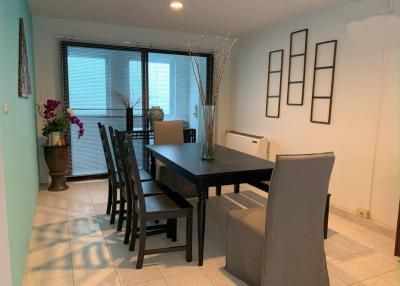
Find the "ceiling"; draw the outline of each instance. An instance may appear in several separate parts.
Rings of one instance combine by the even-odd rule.
[[[265,26],[294,15],[314,10],[333,3],[344,2],[346,0],[182,0],[184,7],[182,11],[174,11],[169,8],[170,0],[29,0],[33,15],[83,21],[157,29],[198,33],[218,33],[222,31],[238,34]]]

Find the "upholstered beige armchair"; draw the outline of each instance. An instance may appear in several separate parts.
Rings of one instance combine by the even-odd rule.
[[[323,227],[324,223],[324,212],[330,178],[334,162],[334,153],[329,153],[322,154],[278,156],[271,181],[268,200],[266,208],[261,208],[231,211],[228,216],[227,229],[227,256],[226,269],[232,274],[250,285],[277,286],[328,286],[329,282],[324,249]]]
[[[178,192],[186,198],[197,197],[197,191],[195,185],[191,183],[183,177],[172,170],[157,160],[157,172],[156,170],[157,178],[155,178],[171,189]],[[159,145],[164,144],[184,144],[183,127],[183,121],[153,121],[154,135],[154,143]]]

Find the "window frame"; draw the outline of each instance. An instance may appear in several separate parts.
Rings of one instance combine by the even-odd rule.
[[[87,42],[72,40],[60,40],[59,42],[60,48],[61,60],[62,94],[62,107],[66,118],[67,116],[67,110],[70,106],[69,95],[68,55],[68,47],[97,48],[102,49],[126,51],[141,52],[142,76],[142,111],[143,109],[142,120],[144,129],[149,129],[149,122],[147,110],[149,110],[149,100],[148,93],[149,89],[148,74],[148,56],[150,53],[191,56],[188,51],[164,49],[147,48],[141,47],[119,45]],[[202,52],[197,55],[206,58],[206,84],[207,88],[206,92],[207,102],[211,103],[211,97],[213,86],[213,77],[214,55],[211,53]],[[69,156],[68,172],[67,177],[73,179],[74,177],[87,178],[106,177],[108,174],[94,174],[86,176],[72,176],[72,163],[71,152]],[[65,133],[66,144],[71,145],[71,129],[69,124]],[[109,80],[106,78],[106,88],[109,84]],[[106,69],[108,68],[108,64],[106,62]]]

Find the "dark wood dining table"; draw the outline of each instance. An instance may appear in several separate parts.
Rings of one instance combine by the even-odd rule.
[[[188,143],[178,145],[146,145],[151,154],[151,173],[154,179],[155,177],[156,168],[155,159],[157,159],[196,185],[198,198],[197,205],[198,235],[198,247],[199,259],[198,264],[203,266],[205,224],[206,214],[206,203],[209,187],[218,187],[224,185],[231,185],[245,183],[255,183],[269,180],[271,176],[274,164],[273,162],[265,160],[218,145],[215,146],[215,160],[201,160],[201,143]]]

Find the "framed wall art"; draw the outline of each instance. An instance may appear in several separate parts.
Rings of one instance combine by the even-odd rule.
[[[32,90],[30,73],[28,59],[25,34],[23,18],[19,18],[19,49],[18,72],[18,95],[21,97],[28,97],[32,95]]]

